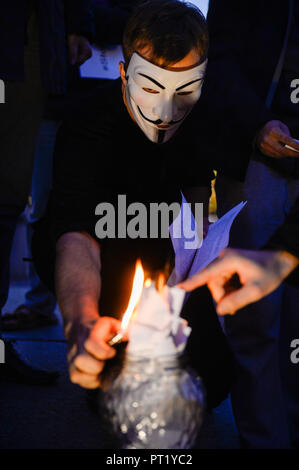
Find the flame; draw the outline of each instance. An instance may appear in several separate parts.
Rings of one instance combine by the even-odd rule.
[[[137,259],[136,265],[135,272],[131,294],[129,301],[128,306],[123,316],[121,326],[121,330],[126,330],[129,324],[129,322],[137,304],[138,304],[142,293],[144,281],[144,272],[141,261]]]
[[[163,289],[166,283],[166,281],[164,273],[159,273],[158,277],[156,281],[156,288],[160,295],[162,295]]]

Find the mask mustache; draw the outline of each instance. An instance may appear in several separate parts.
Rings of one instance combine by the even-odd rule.
[[[156,120],[152,120],[146,117],[143,113],[139,107],[138,105],[137,107],[139,112],[144,119],[149,122],[156,125],[159,125],[164,123],[166,125],[171,125],[176,124],[180,122],[184,119],[185,115],[180,119],[178,120],[173,120],[169,122],[166,123],[160,119]]]

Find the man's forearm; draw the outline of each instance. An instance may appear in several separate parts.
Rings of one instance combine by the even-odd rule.
[[[90,237],[87,233],[72,233],[65,234],[58,240],[56,248],[56,272],[55,277],[57,298],[66,326],[76,320],[81,323],[97,321],[98,317],[98,305],[101,287],[100,266],[100,251],[97,242]]]
[[[56,246],[56,292],[61,311],[64,319],[68,350],[67,357],[70,380],[75,383],[85,388],[92,389],[98,388],[101,384],[101,374],[106,361],[114,356],[116,351],[106,343],[120,330],[120,322],[112,317],[99,317],[98,306],[101,288],[100,265],[100,251],[98,243],[85,232],[72,232],[62,235],[59,239]]]

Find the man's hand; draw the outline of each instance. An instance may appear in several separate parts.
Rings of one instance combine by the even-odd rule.
[[[218,259],[213,262],[206,268],[198,274],[178,285],[180,287],[188,291],[192,290],[205,284],[207,284],[217,305],[217,313],[221,315],[229,314],[233,314],[238,310],[248,304],[259,300],[276,289],[281,283],[299,263],[299,259],[285,251],[256,251],[229,249],[223,250]],[[242,286],[232,291],[231,286],[228,293],[227,287],[231,278],[236,274],[238,274]]]
[[[100,317],[97,321],[86,322],[84,323],[76,321],[66,326],[65,330],[68,341],[68,354],[67,356],[69,368],[69,375],[72,382],[85,388],[92,389],[100,387],[101,383],[100,375],[103,370],[106,361],[114,357],[117,351],[106,343],[120,330],[120,321],[110,317]]]
[[[68,343],[68,356],[69,372],[71,381],[86,388],[98,388],[101,383],[100,375],[104,367],[105,361],[115,356],[115,350],[106,343],[120,330],[120,322],[112,317],[100,317],[98,310],[101,287],[101,276],[100,247],[95,239],[85,232],[67,232],[58,239],[56,246],[56,294],[64,321],[65,333]]]
[[[91,47],[88,40],[83,36],[73,34],[68,35],[69,58],[71,65],[82,65],[85,61],[91,57],[92,53]]]
[[[266,155],[274,158],[293,157],[299,157],[299,153],[285,147],[285,145],[288,145],[299,151],[299,143],[290,136],[290,132],[287,126],[282,122],[277,120],[273,120],[268,122],[260,131],[257,135],[256,143],[261,152]]]

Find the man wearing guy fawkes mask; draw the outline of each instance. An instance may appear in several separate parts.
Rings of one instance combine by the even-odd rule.
[[[119,220],[128,215],[127,208],[131,202],[140,202],[147,207],[153,202],[162,203],[181,202],[181,189],[189,202],[204,202],[207,217],[211,183],[214,175],[210,165],[197,152],[197,121],[188,115],[199,98],[207,60],[207,29],[204,17],[196,7],[178,0],[150,0],[137,7],[128,21],[123,39],[124,63],[120,63],[120,78],[104,89],[97,90],[85,106],[86,112],[63,123],[58,133],[54,158],[54,183],[47,216],[36,232],[33,244],[33,255],[39,275],[49,287],[54,286],[65,323],[65,330],[70,352],[68,356],[70,379],[85,388],[98,388],[101,384],[101,374],[106,360],[115,355],[115,350],[106,343],[120,327],[119,321],[109,315],[120,317],[127,306],[136,258],[141,258],[145,270],[152,274],[163,269],[173,250],[170,239],[144,237],[140,235],[133,239],[119,230]],[[231,357],[207,289],[191,295],[182,312],[190,323],[193,332],[187,347],[191,360],[207,385],[209,406],[216,406],[228,394],[232,372]],[[116,210],[115,238],[98,238],[95,234],[95,227],[99,219],[96,207],[106,201]],[[126,195],[127,205],[121,212],[118,206],[118,195]],[[44,250],[45,238],[51,233],[50,249]]]
[[[182,67],[174,67],[166,69],[156,65],[145,58],[151,55],[151,51],[146,49],[140,53],[134,52],[131,58],[124,79],[124,67],[121,62],[120,68],[124,89],[124,99],[133,118],[147,137],[153,142],[161,144],[166,142],[172,137],[196,103],[200,97],[207,60],[198,64]],[[192,55],[196,56],[195,52],[189,53],[188,58],[185,62],[192,61]]]

